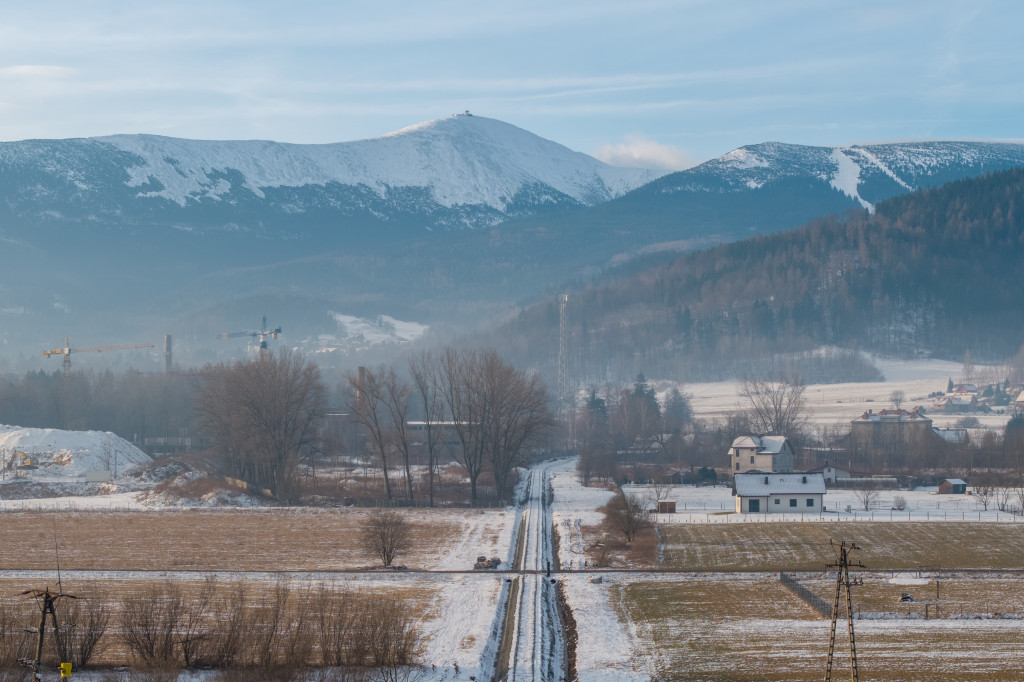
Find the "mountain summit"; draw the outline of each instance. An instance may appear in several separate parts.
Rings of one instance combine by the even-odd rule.
[[[293,223],[296,215],[319,215],[336,223],[391,222],[421,229],[474,228],[553,209],[590,206],[607,201],[664,174],[660,171],[614,167],[501,121],[466,113],[415,125],[377,138],[332,144],[304,145],[262,141],[201,141],[149,135],[118,135],[98,138],[0,143],[0,189],[14,213],[26,217],[78,218],[89,221],[170,222],[209,228],[255,229],[273,222]],[[30,193],[17,178],[27,174],[39,180]],[[231,217],[223,215],[225,207],[233,207]],[[73,189],[74,201],[69,203],[68,190]]]

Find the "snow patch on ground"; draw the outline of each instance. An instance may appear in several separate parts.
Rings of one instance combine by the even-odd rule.
[[[565,586],[565,595],[577,623],[578,637],[576,666],[581,682],[610,682],[614,680],[643,680],[649,677],[633,670],[633,645],[625,625],[619,619],[610,599],[608,576],[603,576],[603,583],[590,583],[590,575],[561,574],[560,578]],[[552,517],[560,536],[558,561],[565,568],[581,568],[587,560],[581,527],[599,525],[603,520],[603,515],[597,509],[603,506],[615,495],[614,491],[580,486],[575,468],[577,459],[573,458],[559,463],[552,468],[550,480],[553,492]]]

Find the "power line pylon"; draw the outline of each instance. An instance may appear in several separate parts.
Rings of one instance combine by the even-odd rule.
[[[65,598],[77,598],[72,595],[63,593],[59,588],[55,595],[47,588],[43,590],[27,590],[19,594],[31,596],[39,601],[41,615],[38,628],[32,631],[37,633],[37,641],[34,659],[19,659],[21,664],[31,669],[33,674],[32,680],[36,682],[40,680],[40,672],[45,634],[47,615],[51,618],[54,639],[59,660],[64,659],[68,653],[61,639],[61,628],[58,624],[55,606],[58,599]]]
[[[45,634],[47,615],[51,618],[54,641],[58,659],[64,661],[70,652],[65,643],[61,641],[61,626],[58,625],[55,603],[62,598],[78,599],[74,595],[64,594],[62,585],[55,522],[54,539],[57,573],[57,594],[51,593],[48,586],[43,590],[25,590],[19,594],[37,599],[41,610],[41,614],[38,628],[29,632],[37,632],[37,641],[34,659],[25,658],[19,659],[19,663],[31,669],[33,682],[39,682]],[[63,673],[70,670],[70,663],[62,662],[60,666],[64,677]]]
[[[831,614],[831,622],[826,671],[824,678],[825,682],[831,682],[836,638],[837,623],[841,594],[845,591],[850,657],[850,679],[854,682],[859,682],[859,674],[857,662],[849,569],[851,565],[855,567],[864,568],[863,564],[858,562],[851,564],[849,558],[850,552],[862,549],[852,542],[842,541],[837,544],[830,538],[830,544],[837,557],[836,563],[828,564],[826,568],[837,568],[836,584]]]

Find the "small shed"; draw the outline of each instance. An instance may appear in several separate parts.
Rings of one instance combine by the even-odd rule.
[[[658,504],[658,510],[657,510],[659,514],[666,513],[676,513],[676,501],[659,501]]]
[[[966,494],[967,483],[961,479],[944,479],[939,483],[938,490],[938,494]]]

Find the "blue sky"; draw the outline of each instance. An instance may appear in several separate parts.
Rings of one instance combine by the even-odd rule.
[[[0,140],[88,136],[141,132],[202,139],[266,139],[304,143],[336,142],[371,137],[464,110],[505,121],[610,162],[678,168],[718,156],[738,146],[766,141],[827,145],[913,139],[1021,139],[1024,108],[1024,2],[763,0],[759,2],[622,0],[376,2],[87,2],[59,0],[45,3],[4,3],[0,15]]]

